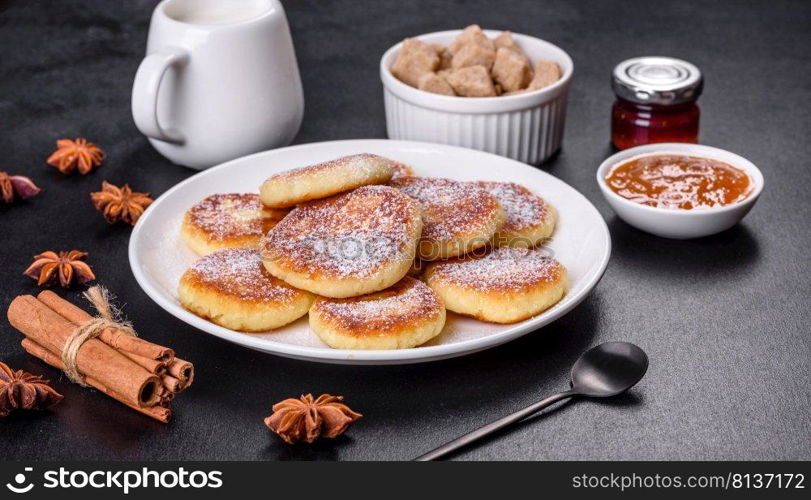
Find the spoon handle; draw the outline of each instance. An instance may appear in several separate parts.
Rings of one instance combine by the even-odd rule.
[[[417,461],[429,461],[437,459],[453,451],[463,447],[513,423],[521,420],[557,402],[577,395],[578,394],[571,390],[560,393],[551,396],[484,426],[449,442],[415,459]]]

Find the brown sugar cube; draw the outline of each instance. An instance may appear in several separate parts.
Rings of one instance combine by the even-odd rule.
[[[431,43],[430,46],[435,50],[437,54],[440,58],[440,62],[438,70],[449,69],[451,68],[451,63],[453,55],[449,52],[445,46],[439,43]]]
[[[391,69],[392,74],[397,78],[407,84],[416,87],[420,77],[427,73],[431,73],[437,70],[439,65],[439,57],[434,49],[429,45],[416,39],[410,38],[406,38]]]
[[[470,25],[464,29],[460,35],[454,40],[448,48],[449,52],[454,55],[464,46],[473,43],[495,51],[495,47],[492,41],[486,36],[478,25]]]
[[[429,45],[433,48],[440,59],[438,70],[447,69],[451,68],[451,64],[452,56],[445,46],[439,43],[432,43]]]
[[[461,48],[453,55],[452,64],[452,68],[455,69],[479,65],[484,66],[489,72],[493,65],[496,57],[496,53],[493,49],[474,43],[468,43]]]
[[[529,63],[529,59],[523,51],[517,44],[513,38],[512,32],[508,31],[504,31],[495,39],[494,44],[497,51],[502,48],[510,50],[526,59]]]
[[[519,54],[508,48],[503,47],[498,49],[492,71],[493,79],[502,86],[505,91],[509,92],[525,88],[529,84],[533,77],[529,61],[523,54]]]
[[[502,48],[506,48],[510,49],[517,48],[517,46],[512,36],[512,32],[508,30],[505,30],[494,39],[494,43],[496,50]]]
[[[523,53],[516,43],[512,35],[511,31],[506,30],[502,32],[499,36],[494,39],[494,43],[496,50],[501,48],[505,48],[519,52]]]
[[[472,66],[454,70],[447,75],[447,80],[457,95],[465,97],[492,97],[496,95],[494,86],[491,78],[487,70],[484,66]]]
[[[530,90],[535,90],[543,88],[552,84],[559,80],[561,76],[561,72],[558,64],[552,61],[537,61],[535,64],[535,72],[534,76],[530,82],[528,88]]]
[[[442,77],[435,73],[427,73],[419,79],[418,86],[419,89],[427,92],[438,94],[454,96],[455,94],[453,89],[447,81]]]
[[[447,49],[443,48],[443,52],[439,53],[440,59],[439,70],[446,70],[452,68],[452,62],[453,56]]]

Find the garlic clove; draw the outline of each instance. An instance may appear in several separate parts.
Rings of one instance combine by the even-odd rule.
[[[39,194],[43,190],[34,184],[34,183],[30,178],[18,175],[8,176],[16,194],[20,199],[25,200],[33,197]]]

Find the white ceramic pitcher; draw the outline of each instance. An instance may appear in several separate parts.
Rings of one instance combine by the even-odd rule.
[[[295,53],[284,9],[278,0],[164,0],[156,8],[151,19],[146,56],[137,71],[132,93],[132,113],[137,127],[160,153],[175,163],[201,169],[248,154],[289,144],[298,132],[303,117],[304,99]]]

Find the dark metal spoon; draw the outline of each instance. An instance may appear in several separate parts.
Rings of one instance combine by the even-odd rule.
[[[636,345],[625,342],[607,342],[587,350],[574,364],[571,373],[572,389],[554,395],[460,437],[414,460],[421,461],[430,461],[441,457],[511,424],[519,421],[559,401],[578,396],[599,398],[619,395],[632,387],[642,379],[648,367],[648,358],[644,351]]]

